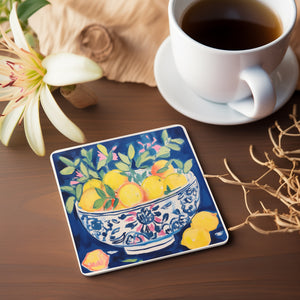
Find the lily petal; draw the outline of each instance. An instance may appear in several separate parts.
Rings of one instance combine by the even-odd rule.
[[[17,7],[17,2],[15,2],[10,13],[10,17],[9,19],[10,23],[10,27],[12,31],[15,43],[19,48],[23,48],[25,50],[29,51],[29,46],[27,42],[23,32],[17,16],[17,12],[16,5]]]
[[[24,104],[17,107],[11,111],[11,112],[4,116],[0,117],[0,139],[2,143],[6,146],[8,146],[11,136],[15,128],[18,123],[24,110],[25,104]],[[14,101],[10,101],[4,110],[3,113],[4,114],[11,109],[11,107],[15,104]]]
[[[57,54],[53,54],[46,57],[42,62],[43,67],[46,68],[47,72],[43,79],[45,83],[54,86],[61,86],[74,84],[81,83],[98,79],[103,75],[102,69],[95,62],[90,59],[86,57],[70,53],[61,53]]]
[[[68,138],[78,143],[83,143],[86,141],[83,132],[69,119],[65,115],[57,104],[49,89],[46,83],[41,89],[40,101],[44,111],[48,118],[57,129],[64,135]]]
[[[24,120],[24,124],[25,134],[28,142],[31,148],[36,154],[40,156],[44,156],[45,154],[45,147],[40,124],[39,109],[39,95],[40,94],[36,93],[32,96],[34,98],[29,101],[28,100],[28,105],[25,111]]]
[[[1,100],[0,101],[8,101],[10,97],[14,95],[15,96],[16,94],[20,94],[20,88],[16,87],[6,87],[3,89],[0,88],[0,96]]]

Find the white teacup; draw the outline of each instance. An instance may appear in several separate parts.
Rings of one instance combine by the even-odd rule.
[[[295,24],[297,11],[295,1],[293,0],[257,0],[268,6],[278,17],[282,25],[282,32],[280,36],[274,40],[264,45],[255,48],[242,50],[224,50],[210,47],[194,40],[182,30],[181,25],[182,18],[187,9],[195,2],[200,0],[170,0],[168,9],[170,33],[172,49],[176,67],[180,75],[187,85],[200,97],[218,103],[226,103],[236,110],[250,118],[262,118],[268,116],[273,112],[276,102],[276,96],[273,84],[270,75],[278,66],[282,60],[288,48],[291,32]]]

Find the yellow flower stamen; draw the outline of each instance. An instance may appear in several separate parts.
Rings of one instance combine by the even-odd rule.
[[[38,155],[45,155],[45,149],[40,123],[39,112],[40,103],[50,122],[64,135],[74,141],[82,144],[85,140],[83,132],[70,120],[65,115],[55,101],[51,93],[49,86],[60,86],[80,83],[95,80],[101,77],[103,73],[100,67],[94,62],[87,58],[73,54],[63,53],[48,56],[45,58],[31,48],[27,43],[18,20],[16,3],[14,3],[10,16],[10,23],[14,41],[0,28],[3,39],[0,43],[0,101],[9,101],[2,114],[0,114],[0,140],[6,147],[17,124],[24,121],[24,128],[26,137],[29,144],[33,151]]]
[[[9,101],[13,100],[17,102],[21,99],[25,98],[39,88],[43,82],[43,76],[45,75],[46,71],[42,65],[41,60],[38,55],[34,50],[29,48],[30,51],[18,48],[6,34],[0,26],[0,31],[5,41],[1,43],[6,49],[0,50],[8,55],[6,56],[0,55],[1,64],[0,65],[0,74],[6,76],[6,81],[4,81],[0,84],[0,88],[15,87],[16,89],[9,94],[0,95],[0,101]]]

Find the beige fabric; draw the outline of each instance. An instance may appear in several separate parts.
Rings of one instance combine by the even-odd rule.
[[[45,6],[30,18],[30,25],[37,33],[40,43],[40,50],[42,54],[47,55],[51,53],[66,51],[88,56],[100,64],[104,71],[104,75],[109,79],[124,82],[133,82],[144,83],[151,86],[156,85],[153,73],[153,65],[156,52],[162,42],[169,35],[167,11],[168,0],[51,0],[51,5]]]
[[[42,54],[47,55],[51,53],[66,51],[88,56],[100,64],[104,71],[104,75],[109,79],[124,82],[133,82],[144,83],[151,86],[156,86],[153,71],[153,65],[156,52],[162,42],[169,35],[167,10],[168,0],[50,0],[51,5],[46,6],[31,17],[30,24],[37,34],[40,42],[40,49]],[[291,44],[300,62],[300,0],[296,0],[299,12],[295,31],[292,37]],[[300,79],[297,87],[300,89]]]

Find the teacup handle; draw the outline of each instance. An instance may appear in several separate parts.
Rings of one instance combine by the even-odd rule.
[[[240,78],[247,83],[252,93],[252,99],[247,98],[229,103],[230,107],[248,117],[253,119],[266,117],[271,114],[274,110],[276,102],[276,94],[271,80],[268,74],[259,66],[254,66],[241,71]]]

